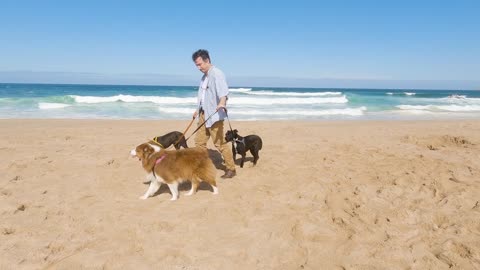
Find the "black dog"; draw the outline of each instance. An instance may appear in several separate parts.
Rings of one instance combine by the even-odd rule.
[[[238,130],[234,129],[233,132],[230,130],[226,132],[225,137],[226,142],[235,141],[236,145],[236,152],[235,149],[234,144],[232,144],[232,149],[234,160],[236,160],[236,153],[238,152],[242,157],[240,167],[243,168],[244,163],[247,150],[250,151],[254,158],[253,163],[255,166],[259,158],[259,152],[262,148],[262,140],[259,136],[255,135],[250,135],[243,137],[238,134]]]
[[[154,137],[152,141],[156,144],[165,149],[169,147],[173,144],[176,150],[180,150],[180,147],[187,148],[188,148],[185,138],[182,133],[177,131],[173,131],[162,136]]]

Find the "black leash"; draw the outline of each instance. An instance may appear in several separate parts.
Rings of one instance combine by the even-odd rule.
[[[225,108],[225,112],[226,116],[230,129],[230,130],[232,133],[233,136],[233,130],[231,125],[230,122],[227,111]]]
[[[216,111],[210,115],[202,124],[198,126],[188,138],[186,138],[186,141],[188,141],[188,139],[192,136],[204,125],[205,125],[205,124],[214,114],[218,112],[219,111]]]
[[[228,115],[226,110],[225,109],[226,116],[229,126],[232,136],[234,135],[233,131]],[[232,137],[232,145],[235,146],[234,142],[235,143],[236,142],[235,138]]]

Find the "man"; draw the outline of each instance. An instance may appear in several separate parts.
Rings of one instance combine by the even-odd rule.
[[[228,98],[229,91],[224,74],[221,70],[211,64],[209,54],[207,50],[199,50],[192,54],[192,59],[197,67],[203,74],[198,92],[198,109],[194,112],[193,117],[199,116],[198,124],[199,126],[207,119],[206,123],[197,132],[195,138],[195,146],[206,148],[208,140],[211,137],[215,146],[220,152],[224,159],[226,167],[225,173],[221,178],[233,178],[236,174],[235,166],[231,149],[224,138],[224,119],[226,116],[226,102]]]

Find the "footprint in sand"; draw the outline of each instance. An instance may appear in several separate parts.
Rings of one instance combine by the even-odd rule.
[[[423,147],[427,147],[430,150],[440,150],[442,146],[443,148],[448,147],[459,147],[468,148],[476,145],[464,137],[458,136],[444,135],[442,136],[431,136],[422,138],[418,138],[413,136],[406,136],[401,138],[401,142],[415,144]]]
[[[434,151],[438,150],[438,148],[432,145],[428,145],[427,148],[430,150]]]
[[[16,182],[20,180],[21,180],[21,176],[18,175],[14,177],[9,181],[12,182]]]
[[[3,228],[2,233],[4,235],[10,235],[15,233],[15,229],[10,227],[6,227],[8,228]]]
[[[476,201],[475,205],[472,207],[472,210],[476,210],[480,209],[480,206],[479,201]]]
[[[461,263],[463,264],[466,263],[474,258],[474,255],[471,249],[467,246],[461,243],[452,240],[448,240],[442,244],[442,251],[435,254],[436,258],[448,265],[450,268]]]
[[[22,212],[26,210],[26,206],[23,204],[22,204],[18,206],[14,213],[15,214],[20,211]]]
[[[4,196],[10,196],[12,194],[11,191],[10,191],[6,189],[0,189],[0,194]]]
[[[452,144],[458,146],[469,147],[467,146],[475,145],[464,137],[454,136],[445,135],[441,137],[442,142],[446,144]]]

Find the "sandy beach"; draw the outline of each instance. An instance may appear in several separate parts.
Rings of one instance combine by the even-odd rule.
[[[221,179],[222,165],[217,152],[211,150],[211,156],[218,169],[217,178],[220,195],[213,195],[207,186],[202,186],[194,196],[186,196],[189,184],[182,185],[179,200],[171,202],[168,188],[164,185],[156,195],[146,200],[139,199],[149,186],[144,183],[145,174],[138,160],[129,157],[129,150],[148,139],[176,130],[183,132],[189,121],[79,120],[13,120],[0,120],[0,269],[333,269],[480,269],[480,121],[400,121],[388,122],[366,121],[317,121],[231,122],[241,135],[257,134],[263,138],[263,144],[258,165],[253,167],[250,153],[244,168],[240,168],[237,154],[237,177],[227,180]],[[193,138],[187,142],[193,147]]]

